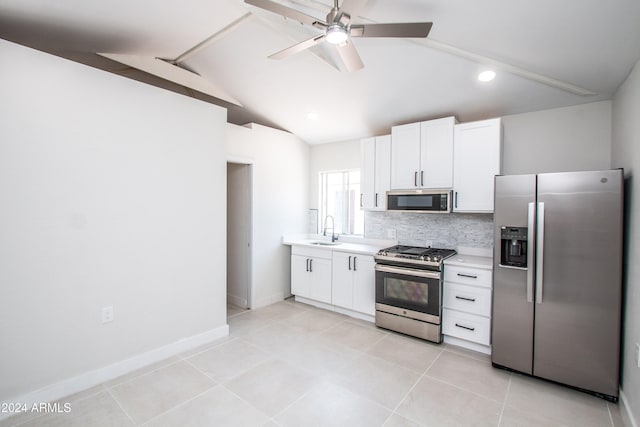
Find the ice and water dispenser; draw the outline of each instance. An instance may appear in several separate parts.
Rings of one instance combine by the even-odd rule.
[[[528,231],[527,227],[523,227],[501,226],[501,255],[500,264],[504,266],[524,268],[527,268],[527,237]]]

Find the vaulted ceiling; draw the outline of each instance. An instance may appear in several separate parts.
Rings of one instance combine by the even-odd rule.
[[[364,64],[364,69],[347,73],[332,46],[325,43],[278,61],[267,56],[323,31],[244,3],[240,0],[125,1],[91,2],[76,0],[3,0],[0,4],[0,37],[67,57],[228,107],[228,121],[239,124],[253,121],[290,131],[309,143],[332,142],[388,133],[393,125],[455,114],[460,122],[610,99],[640,56],[640,0],[481,0],[369,0],[356,18],[352,16],[353,23],[434,22],[428,39],[363,38],[351,39]],[[174,84],[96,55],[95,52],[153,62],[156,58],[175,59],[183,56],[182,66],[199,74],[199,82],[211,86],[211,92],[183,81],[176,75]],[[334,3],[330,0],[273,0],[323,20]],[[477,74],[484,69],[494,69],[498,77],[488,84],[477,81]],[[317,120],[308,119],[309,112],[317,113]]]

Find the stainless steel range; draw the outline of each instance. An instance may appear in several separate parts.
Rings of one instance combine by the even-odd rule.
[[[376,294],[376,326],[392,330],[438,343],[442,341],[441,328],[442,268],[443,261],[456,254],[455,250],[398,245],[380,250],[374,257],[376,261],[375,272]]]

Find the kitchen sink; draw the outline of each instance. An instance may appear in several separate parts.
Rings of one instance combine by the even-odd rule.
[[[314,241],[309,243],[313,245],[326,246],[335,246],[341,244],[340,242],[336,242],[320,241]]]

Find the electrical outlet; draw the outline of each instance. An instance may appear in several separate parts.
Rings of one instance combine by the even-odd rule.
[[[635,347],[635,357],[636,363],[638,368],[640,368],[640,344],[636,342]]]
[[[102,307],[102,323],[108,323],[113,321],[114,317],[113,306]]]
[[[391,229],[387,229],[387,237],[390,239],[396,239],[397,235],[396,234],[396,229],[394,228],[389,228]]]

